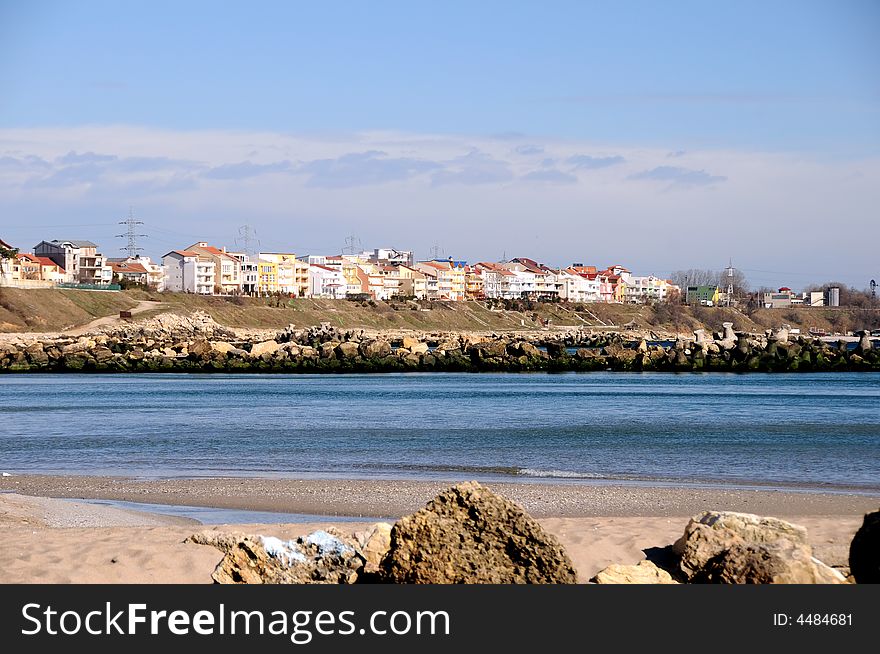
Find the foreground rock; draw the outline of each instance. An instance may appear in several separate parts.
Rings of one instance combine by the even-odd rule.
[[[482,584],[543,583],[576,583],[576,573],[571,561],[561,545],[517,505],[475,482],[468,482],[452,487],[429,502],[425,508],[398,521],[392,530],[390,548],[381,564],[383,580],[395,583],[449,584],[454,583]]]
[[[694,583],[802,584],[845,583],[845,578],[840,573],[814,558],[803,527],[775,518],[742,513],[707,511],[689,521],[683,536],[673,546],[673,552],[678,558],[680,571],[686,579]]]
[[[635,565],[624,565],[614,564],[605,568],[589,581],[599,584],[675,584],[679,583],[666,571],[649,561],[644,560]]]
[[[880,583],[880,510],[865,515],[863,524],[856,533],[850,546],[849,563],[851,573],[857,583]]]
[[[215,546],[226,554],[212,574],[212,579],[218,584],[354,584],[363,573],[369,558],[375,568],[377,557],[377,543],[370,538],[377,532],[390,533],[390,525],[376,525],[361,544],[354,538],[333,531],[317,531],[295,540],[283,541],[274,537],[209,532],[201,532],[190,537],[190,542]],[[368,553],[363,547],[371,543]]]

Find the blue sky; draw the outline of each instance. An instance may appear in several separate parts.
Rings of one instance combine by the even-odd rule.
[[[880,133],[880,3],[872,1],[778,2],[307,3],[303,2],[0,2],[0,230],[26,246],[58,231],[115,245],[112,223],[132,206],[147,223],[149,254],[157,255],[186,234],[230,245],[241,224],[254,225],[267,247],[338,251],[346,234],[357,234],[365,246],[411,247],[424,257],[435,242],[459,259],[527,255],[558,265],[575,260],[605,264],[621,260],[644,272],[696,267],[720,267],[732,256],[756,283],[793,285],[835,277],[861,287],[880,275],[875,254],[861,241],[828,243],[817,235],[845,224],[855,231],[875,230]],[[742,226],[715,239],[702,236],[719,221]],[[686,235],[700,232],[699,248]]]

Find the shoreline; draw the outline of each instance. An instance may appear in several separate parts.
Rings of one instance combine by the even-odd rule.
[[[141,479],[130,477],[105,477],[70,475],[17,475],[0,478],[0,492],[31,496],[83,500],[107,500],[173,506],[187,506],[278,513],[373,518],[399,517],[422,508],[426,502],[456,481],[425,481],[384,479],[210,478]],[[534,482],[502,482],[487,480],[486,485],[523,506],[529,513],[539,518],[649,517],[691,516],[707,509],[720,509],[768,515],[812,515],[859,516],[880,506],[880,492],[869,494],[796,490],[784,490],[605,484]]]

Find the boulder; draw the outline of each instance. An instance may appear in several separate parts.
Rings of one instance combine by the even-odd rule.
[[[216,546],[225,551],[225,555],[212,574],[212,579],[219,584],[351,584],[357,580],[359,571],[363,568],[363,558],[359,555],[354,540],[336,533],[320,530],[303,537],[286,541],[270,536],[245,536],[238,539],[215,537],[213,542],[204,542]],[[194,534],[191,542],[200,542]]]
[[[402,337],[402,347],[411,351],[413,351],[413,347],[421,344],[419,340],[415,338],[407,336]]]
[[[856,347],[856,352],[863,355],[873,350],[873,344],[870,337],[870,332],[866,331],[859,331],[860,339]]]
[[[857,583],[880,583],[880,510],[864,515],[863,524],[856,533],[850,545],[849,558],[849,564],[851,573]]]
[[[391,545],[391,537],[392,525],[382,522],[373,525],[364,531],[354,533],[352,538],[356,541],[358,552],[364,560],[363,574],[374,575],[380,572],[380,565]]]
[[[336,354],[339,359],[356,359],[359,355],[359,347],[357,343],[351,342],[344,342],[336,346],[335,349]],[[322,348],[323,352],[324,346],[328,346],[332,348],[332,344],[326,343]]]
[[[386,341],[382,339],[376,339],[365,343],[360,346],[360,351],[363,357],[368,358],[378,358],[386,356],[392,352],[390,344]]]
[[[743,513],[707,511],[689,521],[683,536],[673,546],[673,553],[679,557],[679,567],[687,579],[693,582],[720,583],[845,583],[843,576],[813,558],[805,528],[776,518]]]
[[[233,345],[224,341],[212,341],[211,344],[212,349],[214,352],[227,354],[236,349],[238,349]]]
[[[273,340],[256,343],[252,347],[250,353],[253,358],[257,358],[268,353],[270,354],[276,352],[282,345]]]
[[[736,542],[708,563],[693,580],[699,582],[729,584],[837,584],[846,583],[844,577],[839,573],[812,558],[812,551],[809,545],[788,540],[783,538],[772,542],[756,543]]]
[[[189,355],[197,358],[201,358],[209,355],[212,351],[212,346],[205,338],[199,338],[189,345],[188,348]]]
[[[595,575],[590,581],[599,584],[678,584],[667,571],[656,566],[653,562],[644,559],[635,565],[626,565],[614,564],[605,568]]]
[[[426,343],[414,343],[409,349],[412,354],[424,354],[428,352],[430,348]]]
[[[425,508],[398,521],[392,529],[390,549],[381,563],[381,576],[385,581],[397,583],[495,583],[575,583],[576,572],[566,552],[554,537],[546,533],[537,522],[517,505],[476,482],[467,482],[452,487],[431,500]]]

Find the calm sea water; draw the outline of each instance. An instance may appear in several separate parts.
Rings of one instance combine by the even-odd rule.
[[[151,477],[188,476],[371,477],[460,479],[464,478],[643,483],[752,484],[785,487],[880,490],[880,374],[747,374],[588,373],[584,374],[515,374],[265,375],[0,375],[0,470],[16,473],[106,474]]]

